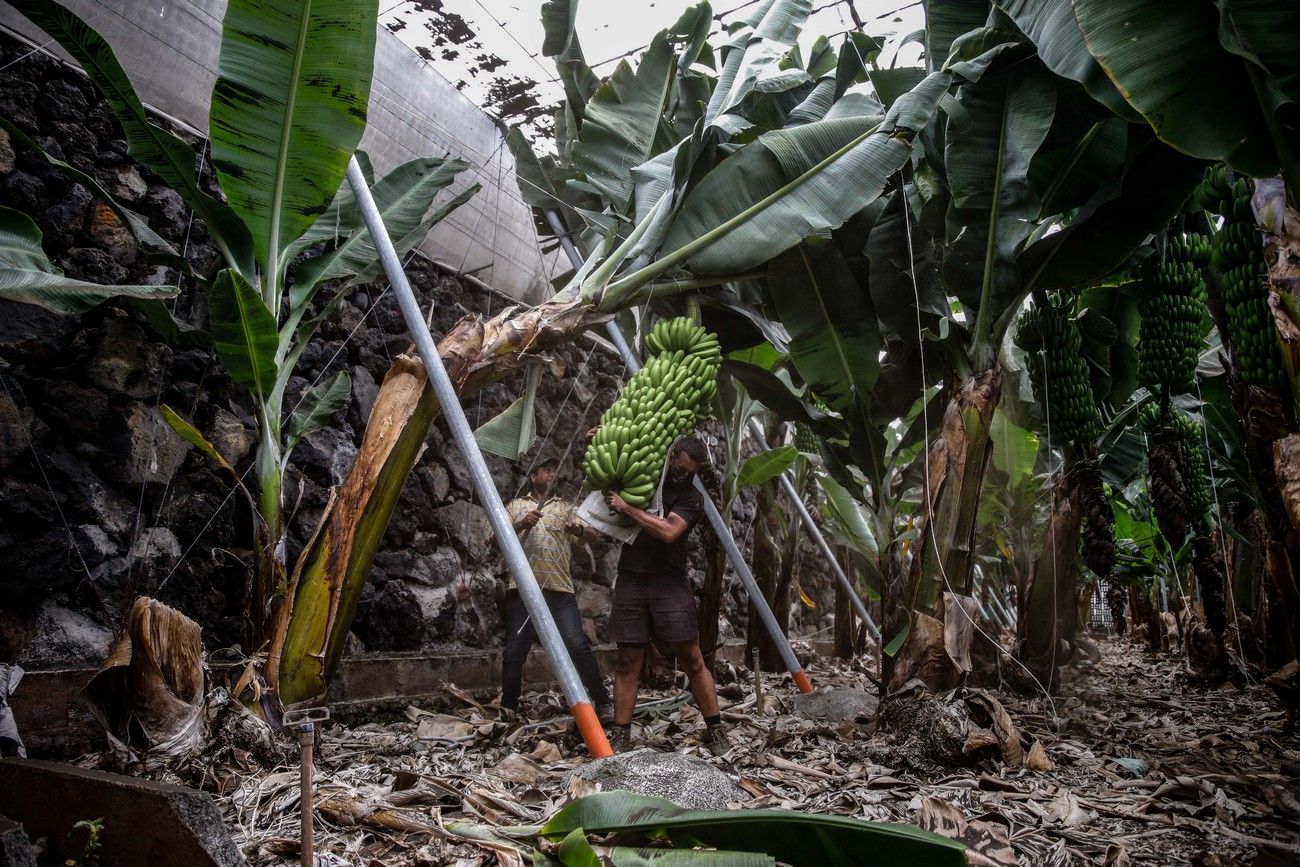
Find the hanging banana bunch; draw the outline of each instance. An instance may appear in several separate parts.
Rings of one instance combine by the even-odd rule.
[[[1067,308],[1050,305],[1033,307],[1021,317],[1015,341],[1026,352],[1031,384],[1036,401],[1042,407],[1053,440],[1073,444],[1087,455],[1092,451],[1092,443],[1102,432],[1102,418],[1092,391],[1087,362],[1082,353],[1082,341],[1077,324]],[[1075,470],[1084,522],[1082,533],[1082,555],[1087,567],[1100,576],[1108,576],[1115,563],[1114,517],[1095,458],[1088,457],[1076,464]]]
[[[1201,182],[1208,187],[1203,200],[1198,193],[1198,203],[1223,215],[1226,224],[1212,242],[1211,265],[1220,274],[1226,318],[1226,341],[1232,349],[1234,362],[1240,376],[1247,384],[1282,389],[1286,387],[1286,378],[1273,317],[1268,305],[1268,291],[1261,233],[1256,226],[1250,203],[1250,191],[1245,179],[1239,179],[1229,187],[1224,176],[1225,170],[1221,164],[1207,171],[1207,178],[1217,171],[1218,183]]]
[[[616,490],[629,505],[644,508],[655,491],[669,447],[678,437],[693,430],[701,416],[700,407],[714,395],[721,354],[717,338],[685,316],[658,322],[645,340],[652,354],[643,367],[628,380],[616,401],[602,414],[600,427],[588,447],[583,464],[587,486],[593,490]]]
[[[1198,261],[1206,251],[1201,240],[1174,239],[1170,242],[1165,260],[1158,264],[1144,266],[1142,270],[1144,293],[1139,305],[1141,319],[1138,348],[1139,358],[1139,381],[1154,395],[1179,394],[1193,390],[1201,346],[1202,325],[1207,314],[1205,288]]]
[[[1101,416],[1092,391],[1087,362],[1081,351],[1082,340],[1076,323],[1067,308],[1049,305],[1045,307],[1034,306],[1021,317],[1015,340],[1018,346],[1026,351],[1031,384],[1036,402],[1042,407],[1052,436],[1056,441],[1080,444],[1090,442],[1100,435],[1102,428]]]
[[[1116,544],[1114,538],[1114,512],[1105,491],[1097,460],[1090,458],[1077,463],[1074,471],[1079,489],[1081,510],[1084,523],[1082,534],[1082,557],[1085,564],[1095,574],[1102,577],[1108,576],[1115,564],[1116,554]]]

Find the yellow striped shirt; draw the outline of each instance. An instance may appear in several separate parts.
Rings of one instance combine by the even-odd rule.
[[[572,537],[565,532],[565,525],[576,519],[576,510],[573,505],[560,499],[550,499],[541,507],[542,517],[533,528],[520,534],[525,553],[541,589],[574,593],[574,587],[570,571]],[[513,523],[537,508],[537,501],[532,494],[511,501],[506,508]],[[509,587],[515,590],[516,584],[512,575]]]

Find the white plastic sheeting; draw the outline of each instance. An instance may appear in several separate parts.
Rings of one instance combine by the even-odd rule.
[[[462,157],[471,164],[444,198],[477,181],[483,189],[431,232],[420,248],[426,255],[460,273],[468,273],[513,298],[534,304],[549,295],[548,277],[556,265],[542,256],[529,210],[519,196],[512,157],[492,119],[389,32],[379,28],[368,128],[362,142],[380,176],[399,163],[420,156],[451,154]],[[225,0],[60,0],[109,41],[146,105],[202,134],[206,133],[209,97],[216,73]],[[0,27],[67,59],[50,39],[7,6],[0,3]]]

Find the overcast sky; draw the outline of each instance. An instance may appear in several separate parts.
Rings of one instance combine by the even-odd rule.
[[[552,62],[540,54],[543,36],[540,18],[541,0],[381,0],[381,21],[477,104],[513,124],[557,103],[563,97]],[[674,22],[693,0],[586,0],[579,5],[577,28],[587,61],[601,77],[610,74],[621,56],[644,47],[655,33]],[[921,3],[907,0],[813,0],[813,11],[800,43],[806,48],[819,35],[833,36],[855,27],[854,10],[870,35],[892,37],[883,61],[888,64],[900,39],[923,26]],[[737,18],[736,10],[752,5],[755,0],[714,0],[712,9],[723,21],[715,21],[715,32]],[[899,55],[899,64],[915,63],[919,48],[913,43]]]

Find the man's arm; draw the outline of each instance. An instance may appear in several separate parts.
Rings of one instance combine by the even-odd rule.
[[[616,493],[611,493],[606,500],[610,508],[629,517],[659,541],[671,544],[690,528],[686,520],[675,512],[670,512],[666,518],[659,517],[627,503]]]

